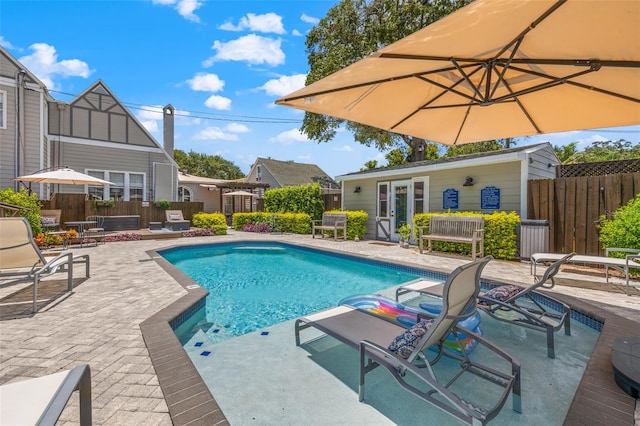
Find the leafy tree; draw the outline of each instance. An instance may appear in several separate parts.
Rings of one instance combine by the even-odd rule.
[[[571,163],[611,161],[640,158],[640,143],[633,144],[630,142],[623,139],[616,141],[598,141],[594,142],[582,152],[575,154],[570,161]]]
[[[371,160],[366,162],[365,161],[364,167],[360,169],[360,171],[364,171],[373,169],[377,168],[377,160]]]
[[[306,44],[310,69],[306,81],[307,85],[319,80],[416,31],[438,20],[472,1],[470,0],[343,0],[330,9],[326,16],[307,35]],[[390,132],[353,122],[347,121],[346,128],[353,133],[356,141],[367,146],[374,146],[381,151],[388,151],[400,148],[408,148],[407,155],[409,161],[417,161],[425,159],[425,155],[432,150],[424,139]],[[306,112],[301,129],[309,138],[318,142],[328,142],[335,136],[336,130],[346,121],[337,118]],[[392,158],[396,161],[396,154],[392,154]]]
[[[454,156],[501,150],[516,144],[511,137],[507,139],[495,140],[457,145],[448,147],[444,157],[456,157]]]
[[[180,169],[185,171],[190,174],[203,177],[218,179],[231,180],[243,178],[245,175],[238,166],[218,155],[213,156],[205,154],[198,153],[191,151],[188,154],[183,151],[175,149],[174,152],[174,158]]]
[[[558,158],[562,164],[567,164],[571,162],[573,158],[577,153],[577,142],[571,142],[570,144],[563,146],[552,146]]]
[[[34,236],[42,232],[42,228],[40,220],[40,212],[41,206],[36,193],[29,194],[29,191],[25,188],[21,188],[20,191],[16,192],[11,188],[5,188],[0,191],[0,202],[21,207],[18,214],[23,217],[25,217],[30,224]]]
[[[640,194],[637,194],[635,198],[629,201],[626,205],[621,207],[613,213],[613,220],[609,220],[604,216],[600,216],[600,233],[599,238],[605,248],[616,247],[635,249],[640,249]]]

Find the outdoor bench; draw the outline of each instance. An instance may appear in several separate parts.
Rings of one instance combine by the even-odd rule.
[[[120,215],[118,216],[104,216],[103,227],[105,231],[115,231],[136,230],[140,229],[140,215]]]
[[[428,241],[427,251],[432,252],[432,241],[436,241],[458,243],[468,243],[472,245],[472,259],[475,260],[477,256],[484,257],[484,218],[480,216],[431,216],[429,225],[417,227],[419,233],[418,237],[420,253],[423,253],[424,240]]]
[[[609,268],[615,269],[624,274],[626,281],[626,291],[629,296],[629,268],[635,268],[640,269],[640,249],[614,248],[607,248],[605,251],[605,256],[576,255],[569,259],[568,263],[592,265],[603,265],[605,268],[606,282],[609,283]],[[535,253],[531,255],[531,272],[536,277],[536,266],[541,263],[553,262],[563,257],[563,254],[549,253]],[[620,258],[608,257],[611,252],[618,252],[627,253],[624,258]]]
[[[319,230],[324,238],[324,231],[333,231],[334,240],[337,240],[338,236],[338,231],[342,231],[342,236],[346,241],[347,218],[346,213],[324,213],[322,219],[323,220],[312,220],[312,238],[315,238],[316,230]]]

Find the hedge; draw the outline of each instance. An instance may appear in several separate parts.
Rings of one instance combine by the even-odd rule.
[[[332,213],[347,214],[347,239],[354,240],[356,236],[360,239],[363,238],[367,230],[366,224],[368,219],[368,214],[364,211],[351,211],[331,210],[324,213]],[[333,231],[326,231],[332,236],[333,236]]]
[[[264,224],[269,225],[271,232],[285,232],[299,234],[311,234],[311,217],[305,213],[279,213],[257,212],[250,213],[234,213],[232,217],[232,227],[237,231],[241,231],[245,224],[260,225]]]
[[[215,231],[215,235],[227,235],[227,227],[226,220],[225,216],[221,213],[196,213],[192,218],[192,225],[195,227],[205,229],[211,229]]]
[[[520,222],[520,216],[514,212],[495,212],[491,214],[485,214],[474,212],[465,212],[445,213],[442,212],[438,213],[430,213],[416,214],[413,221],[414,225],[414,231],[417,237],[417,231],[416,227],[428,225],[431,216],[435,215],[440,216],[484,216],[484,251],[485,255],[491,255],[497,259],[504,259],[509,260],[514,259],[518,251],[517,242],[517,229]],[[471,255],[471,245],[462,243],[451,243],[434,241],[433,246],[434,250],[444,252],[455,252],[467,255]]]
[[[296,186],[270,189],[264,193],[264,199],[265,211],[271,213],[306,213],[313,219],[320,219],[324,208],[324,204],[320,185],[317,183]]]

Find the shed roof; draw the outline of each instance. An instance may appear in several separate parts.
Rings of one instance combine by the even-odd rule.
[[[261,164],[273,177],[282,187],[302,185],[317,182],[324,188],[331,187],[337,188],[338,184],[318,166],[314,164],[297,163],[292,161],[283,161],[261,158],[256,158],[255,165]]]

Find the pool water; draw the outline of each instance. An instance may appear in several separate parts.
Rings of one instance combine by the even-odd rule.
[[[419,278],[420,276],[398,270],[379,262],[358,262],[345,257],[287,245],[264,243],[233,243],[183,247],[160,252],[162,256],[200,285],[210,292],[206,302],[206,320],[191,331],[204,330],[213,341],[219,341],[238,336],[336,305],[344,297],[355,294],[372,293]]]

